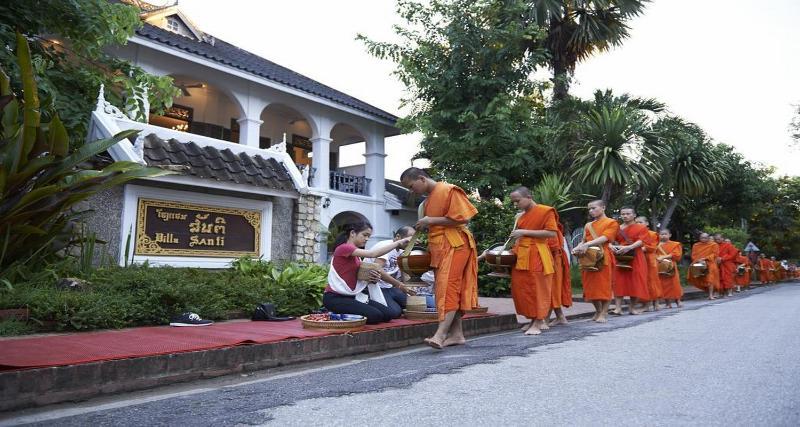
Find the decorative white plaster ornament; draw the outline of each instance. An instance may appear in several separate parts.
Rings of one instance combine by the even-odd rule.
[[[113,105],[109,102],[105,100],[104,95],[104,84],[101,83],[95,112],[97,112],[106,114],[118,119],[129,119],[120,109]]]
[[[273,145],[268,148],[268,151],[272,151],[278,153],[285,153],[286,151],[286,133],[283,133],[283,141],[277,144]]]

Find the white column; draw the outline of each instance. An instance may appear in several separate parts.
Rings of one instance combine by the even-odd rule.
[[[315,170],[312,183],[312,187],[326,192],[329,188],[330,154],[330,145],[333,139],[322,137],[311,138],[312,146],[312,166]]]
[[[366,151],[364,155],[366,159],[365,172],[365,176],[371,180],[370,185],[370,195],[377,200],[383,200],[385,188],[385,159],[386,155],[384,149],[384,138],[377,136],[370,136],[366,144]]]
[[[256,148],[259,148],[260,131],[260,127],[263,122],[262,120],[245,117],[237,120],[239,124],[240,129],[239,144],[249,146]]]

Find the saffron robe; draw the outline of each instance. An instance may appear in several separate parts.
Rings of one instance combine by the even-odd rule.
[[[659,241],[658,233],[651,230],[647,230],[647,236],[643,241],[644,245],[643,247],[645,258],[647,265],[647,285],[649,296],[649,301],[655,301],[662,297],[661,283],[659,278],[656,252]]]
[[[738,255],[738,252],[732,244],[725,242],[719,244],[719,257],[721,261],[720,266],[720,280],[722,289],[730,289],[733,287],[736,268],[736,264],[735,260]]]
[[[435,295],[439,321],[444,320],[446,312],[470,310],[478,305],[477,292],[477,250],[473,236],[465,225],[444,226],[431,224],[428,235],[428,246],[431,257],[431,266],[435,272]],[[454,185],[438,182],[425,201],[424,214],[429,217],[446,217],[455,221],[468,221],[477,214],[477,210],[471,203],[462,189]]]
[[[708,268],[708,272],[706,276],[694,278],[691,274],[691,268],[687,274],[687,281],[699,289],[706,290],[710,287],[717,291],[721,290],[719,278],[719,269],[717,264],[717,260],[719,255],[719,246],[714,242],[699,242],[694,244],[691,251],[691,258],[693,263],[705,258]]]
[[[614,220],[606,217],[602,217],[589,223],[596,233],[597,237],[604,236],[607,238],[607,242],[602,245],[604,256],[603,266],[597,271],[581,271],[583,290],[583,296],[585,301],[610,301],[612,297],[613,271],[615,268],[615,261],[610,249],[610,243],[614,241],[619,229],[619,224]],[[595,239],[587,227],[585,227],[584,241],[590,241]]]
[[[517,261],[511,272],[511,292],[516,312],[530,319],[545,319],[551,309],[551,298],[555,268],[553,257],[547,242],[547,238],[536,238],[524,236],[517,239],[512,250],[517,256]],[[549,206],[537,204],[526,211],[517,219],[516,228],[523,230],[544,230],[557,232],[558,228],[556,220],[555,209]]]
[[[734,281],[736,285],[743,286],[749,286],[750,280],[750,263],[748,258],[738,253],[738,254],[735,260],[737,271],[740,265],[744,265],[745,269],[744,273],[740,275],[736,272],[737,273],[734,277]]]
[[[758,274],[759,281],[763,284],[768,284],[771,280],[771,276],[770,272],[771,264],[769,260],[765,258],[759,258],[757,266]]]
[[[640,247],[628,252],[634,256],[631,262],[632,269],[626,269],[614,268],[614,297],[620,297],[627,296],[644,300],[649,300],[648,281],[648,269],[643,250]],[[648,228],[642,224],[634,223],[622,228],[621,226],[616,238],[617,245],[628,245],[647,238]]]
[[[556,220],[558,226],[557,237],[547,239],[547,240],[554,262],[555,273],[551,295],[551,308],[571,307],[572,303],[572,296],[571,275],[569,255],[565,251],[566,243],[563,233],[563,226],[559,221],[559,215],[555,210]]]
[[[656,256],[669,256],[673,264],[674,273],[671,277],[663,275],[659,275],[659,279],[661,284],[662,298],[669,300],[678,300],[682,298],[683,294],[677,262],[682,258],[682,246],[679,242],[668,240],[670,241],[659,243]]]

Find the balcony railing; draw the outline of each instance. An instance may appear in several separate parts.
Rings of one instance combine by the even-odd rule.
[[[368,196],[370,193],[369,188],[371,179],[364,177],[351,175],[335,171],[330,171],[330,189],[336,191],[352,194],[363,195]]]

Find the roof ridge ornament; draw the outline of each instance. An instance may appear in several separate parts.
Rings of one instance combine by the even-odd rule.
[[[109,102],[104,98],[104,85],[105,84],[101,83],[97,100],[95,112],[106,114],[118,119],[129,119],[120,109]]]
[[[283,133],[283,141],[279,143],[271,146],[266,150],[271,152],[280,153],[285,153],[286,151],[286,133]]]

